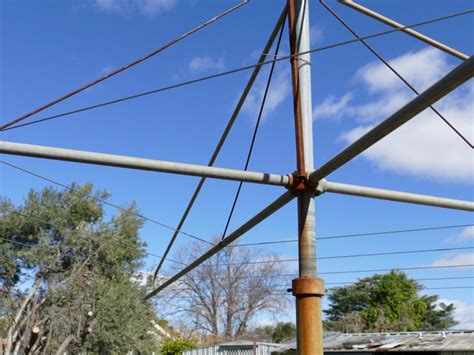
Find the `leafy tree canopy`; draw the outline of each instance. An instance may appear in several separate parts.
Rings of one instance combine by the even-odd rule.
[[[181,355],[182,351],[183,351],[196,348],[197,346],[193,341],[188,339],[187,339],[180,338],[172,340],[168,340],[164,342],[163,343],[159,352],[163,355]]]
[[[348,286],[333,288],[328,296],[330,303],[330,308],[325,311],[329,319],[325,323],[325,327],[330,330],[349,332],[378,331],[397,331],[436,330],[446,329],[458,323],[453,318],[455,308],[453,304],[447,305],[444,309],[440,309],[437,305],[438,296],[419,296],[420,286],[415,280],[409,279],[405,273],[398,271],[393,271],[384,275],[377,275],[361,279],[355,283]]]
[[[273,342],[280,343],[292,340],[296,338],[296,325],[290,322],[279,322],[275,327],[273,331],[272,338]]]
[[[134,205],[125,208],[115,216],[108,218],[100,201],[109,197],[105,191],[93,192],[92,184],[81,185],[73,185],[67,190],[61,192],[48,187],[39,192],[31,191],[21,205],[16,206],[6,198],[0,201],[0,279],[2,291],[0,306],[0,337],[7,340],[7,351],[54,353],[58,351],[103,353],[108,352],[124,353],[130,350],[149,352],[156,349],[155,339],[151,331],[151,322],[154,318],[153,305],[143,301],[144,288],[135,281],[144,253],[144,245],[139,238],[139,232],[142,222],[136,215],[137,211]]]

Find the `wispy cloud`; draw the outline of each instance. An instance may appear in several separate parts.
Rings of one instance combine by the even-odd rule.
[[[460,243],[472,240],[474,240],[474,226],[468,226],[461,231],[460,234],[448,240],[453,241]]]
[[[225,67],[224,63],[223,58],[219,57],[221,58],[214,59],[208,56],[197,56],[192,59],[189,63],[189,69],[193,72],[206,72],[212,70],[223,70]]]
[[[157,14],[171,10],[176,4],[176,0],[95,0],[96,6],[103,11],[107,12],[130,15],[131,14],[137,13],[148,16],[152,16]]]
[[[270,89],[267,96],[264,111],[264,119],[266,119],[291,95],[291,80],[289,71],[276,67],[273,76]],[[257,115],[264,95],[266,80],[262,80],[255,84],[253,89],[250,94],[249,94],[242,110],[246,113],[254,115]],[[265,78],[265,73],[261,76]]]
[[[455,253],[445,256],[441,257],[433,262],[432,262],[431,266],[437,266],[435,267],[442,266],[465,265],[469,265],[474,264],[474,253]]]
[[[331,96],[326,97],[323,101],[314,108],[313,113],[313,119],[323,119],[327,118],[340,119],[344,114],[345,116],[348,106],[348,105],[353,96],[352,92],[349,92],[342,96],[343,97],[338,98]]]
[[[472,150],[443,122],[430,110],[426,110],[366,151],[363,156],[381,169],[433,180],[463,182],[471,183],[474,179],[474,167],[472,163]],[[355,104],[350,92],[339,98],[328,97],[314,110],[318,118],[352,118],[358,123],[355,127],[341,135],[343,141],[351,143],[379,122],[397,110],[414,96],[386,67],[378,63],[371,63],[358,70],[354,79],[373,98],[361,104]],[[394,59],[390,62],[400,73],[420,91],[424,89],[448,72],[452,68],[444,54],[432,48],[414,52],[410,52]],[[458,89],[438,102],[437,109],[446,116],[448,120],[472,141],[474,140],[474,102],[472,98],[474,91],[473,83],[468,83],[463,87]]]

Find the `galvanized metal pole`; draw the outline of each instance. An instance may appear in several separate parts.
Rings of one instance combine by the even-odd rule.
[[[322,179],[318,185],[318,192],[323,193],[327,192],[341,194],[378,199],[430,206],[467,211],[474,212],[474,202],[444,198],[433,196],[410,193],[370,187],[332,182]]]
[[[309,0],[288,0],[288,12],[291,50],[292,55],[291,62],[295,124],[297,160],[297,167],[296,180],[293,188],[298,198],[298,222],[299,278],[292,280],[292,291],[296,299],[297,341],[298,354],[305,355],[323,355],[322,330],[322,319],[321,298],[324,293],[324,282],[316,277],[315,210],[314,194],[307,181],[305,174],[313,169],[312,105],[311,100],[311,69],[310,54],[297,55],[301,52],[306,52],[310,50],[309,27]]]
[[[175,162],[156,160],[125,156],[84,151],[58,148],[52,147],[0,141],[0,154],[6,154],[65,161],[89,164],[117,167],[140,170],[171,173],[184,175],[197,176],[236,181],[241,181],[264,184],[282,186],[287,186],[290,181],[290,175],[283,175],[254,172],[223,168]]]
[[[467,60],[469,56],[454,49],[446,45],[431,38],[401,24],[387,17],[382,15],[351,0],[339,0],[339,2],[356,10],[365,15],[368,15],[376,20],[395,28],[400,29],[407,34],[443,51],[456,57],[462,60]]]

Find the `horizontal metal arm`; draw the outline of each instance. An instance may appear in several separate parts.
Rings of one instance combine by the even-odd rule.
[[[200,265],[248,231],[292,200],[296,196],[289,192],[286,192],[256,215],[250,219],[227,237],[210,249],[200,257],[155,289],[146,295],[145,299],[149,299]]]
[[[441,79],[401,108],[384,121],[379,124],[315,171],[308,176],[311,183],[316,184],[322,179],[373,145],[420,113],[434,103],[457,88],[472,77],[474,73],[474,56],[471,56],[469,59],[459,65]]]
[[[386,200],[439,207],[467,211],[474,211],[474,202],[437,197],[433,196],[410,193],[403,192],[348,184],[331,182],[324,179],[318,184],[318,191],[322,193],[325,192],[372,198]]]
[[[174,162],[147,159],[125,156],[83,151],[57,148],[44,146],[7,142],[0,142],[0,153],[14,155],[82,163],[117,167],[149,171],[163,172],[186,175],[206,177],[220,179],[271,185],[284,186],[288,185],[290,179],[288,175],[281,175],[246,171]]]
[[[339,2],[361,13],[371,17],[378,21],[386,24],[392,27],[399,29],[407,34],[443,51],[456,57],[462,60],[467,60],[469,56],[433,39],[401,24],[381,14],[376,12],[350,0],[339,0]]]

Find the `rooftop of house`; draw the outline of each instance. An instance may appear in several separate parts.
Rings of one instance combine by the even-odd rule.
[[[392,352],[409,351],[470,351],[474,350],[474,331],[436,331],[430,332],[427,331],[423,332],[361,333],[345,334],[347,333],[327,333],[324,337],[324,348],[325,352],[358,351],[371,352],[388,351]],[[283,353],[296,348],[296,343],[285,344],[281,349],[274,351]]]

